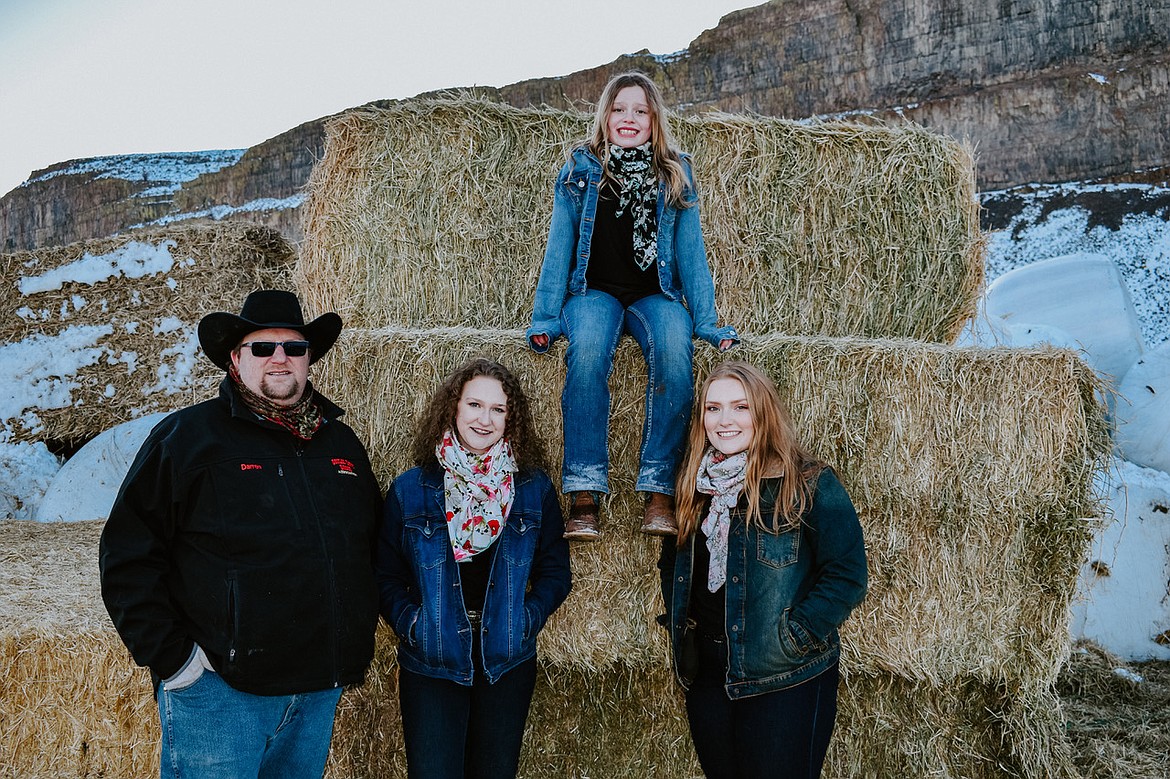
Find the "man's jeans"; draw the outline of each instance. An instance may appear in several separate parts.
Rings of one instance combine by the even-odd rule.
[[[174,691],[164,691],[161,684],[157,692],[162,732],[160,777],[198,777],[202,779],[319,779],[323,774],[332,734],[335,710],[342,688],[284,696],[260,696],[238,691],[226,684],[217,673],[206,671],[190,686]]]
[[[566,354],[567,373],[562,398],[564,445],[562,488],[564,492],[590,491],[608,493],[608,457],[607,448],[610,404],[609,379],[618,342],[623,332],[629,333],[640,345],[647,363],[648,377],[636,491],[673,495],[675,477],[689,421],[693,396],[693,357],[692,320],[685,306],[660,294],[640,299],[625,309],[615,297],[591,289],[582,295],[569,295],[562,310],[562,327],[570,342]]]

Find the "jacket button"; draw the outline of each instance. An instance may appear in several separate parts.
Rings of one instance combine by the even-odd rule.
[[[580,188],[584,188],[586,185],[585,181],[582,179],[583,180],[578,180],[577,185]]]
[[[737,632],[738,630],[738,625],[733,625],[731,629],[732,629],[732,632]]]
[[[737,576],[733,576],[732,578],[732,582],[734,583],[738,583],[739,581],[739,577]]]

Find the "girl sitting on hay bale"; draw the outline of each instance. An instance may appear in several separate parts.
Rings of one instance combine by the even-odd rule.
[[[515,777],[524,727],[535,684],[537,634],[571,589],[569,555],[559,501],[550,479],[542,469],[543,447],[532,422],[528,401],[514,375],[501,364],[477,358],[446,378],[423,411],[412,448],[417,467],[397,477],[388,493],[376,561],[381,614],[398,636],[399,700],[410,777]]]
[[[717,366],[703,385],[694,414],[678,486],[679,540],[664,540],[660,566],[676,675],[685,689],[688,720],[697,755],[706,777],[819,777],[836,718],[839,645],[838,627],[863,598],[867,587],[867,567],[862,532],[853,505],[834,472],[799,444],[790,416],[769,379],[748,363],[730,362]]]
[[[591,135],[574,148],[557,177],[548,243],[537,287],[528,341],[535,351],[544,353],[561,334],[568,336],[567,371],[562,397],[564,436],[562,490],[573,495],[565,537],[588,541],[600,537],[598,495],[608,492],[607,436],[610,400],[608,382],[617,346],[623,331],[636,338],[646,358],[648,373],[637,491],[648,494],[641,530],[658,536],[677,533],[673,503],[674,481],[693,393],[693,335],[724,351],[739,341],[734,328],[717,326],[713,280],[707,262],[689,159],[675,148],[658,88],[644,73],[627,73],[612,78],[600,97]]]

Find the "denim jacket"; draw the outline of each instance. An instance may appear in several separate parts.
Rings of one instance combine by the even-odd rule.
[[[380,613],[399,638],[398,660],[402,669],[467,685],[473,683],[472,628],[464,606],[459,571],[452,552],[446,524],[443,471],[437,464],[413,468],[397,478],[388,492],[375,565],[380,597]],[[537,634],[572,589],[568,545],[563,538],[563,520],[559,501],[548,476],[537,469],[516,473],[514,502],[496,545],[480,626],[482,664],[488,683],[495,683],[505,672],[535,655]]]
[[[580,295],[586,292],[586,275],[602,176],[602,164],[586,148],[577,148],[562,168],[556,180],[549,237],[537,286],[531,325],[526,334],[533,350],[544,352],[548,347],[537,347],[531,340],[534,335],[547,334],[550,347],[563,333],[559,317],[567,294]],[[708,264],[701,230],[697,196],[693,185],[685,187],[684,198],[695,205],[681,210],[667,203],[665,184],[660,182],[657,209],[658,278],[663,294],[672,301],[685,300],[693,322],[693,334],[717,347],[726,338],[738,343],[739,338],[733,326],[718,327],[712,276]],[[688,157],[684,156],[683,163],[688,180],[694,182]]]
[[[806,513],[800,527],[777,534],[746,526],[746,502],[743,498],[732,512],[725,589],[725,627],[728,666],[725,689],[732,700],[795,686],[825,671],[840,655],[838,627],[863,599],[867,589],[867,568],[862,531],[850,499],[834,473],[825,468],[817,480],[812,507]],[[687,666],[687,642],[694,641],[694,624],[687,615],[692,586],[706,586],[706,582],[692,582],[693,549],[699,533],[695,533],[680,547],[667,540],[659,563],[676,675],[685,688],[692,682],[695,669]],[[761,485],[761,514],[769,520],[780,481],[767,478]]]

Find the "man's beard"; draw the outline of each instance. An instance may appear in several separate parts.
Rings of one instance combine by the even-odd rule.
[[[293,377],[291,383],[287,385],[287,389],[282,390],[274,387],[270,384],[267,375],[261,379],[260,386],[261,394],[266,398],[275,402],[285,402],[290,403],[300,399],[303,389],[303,385]]]

